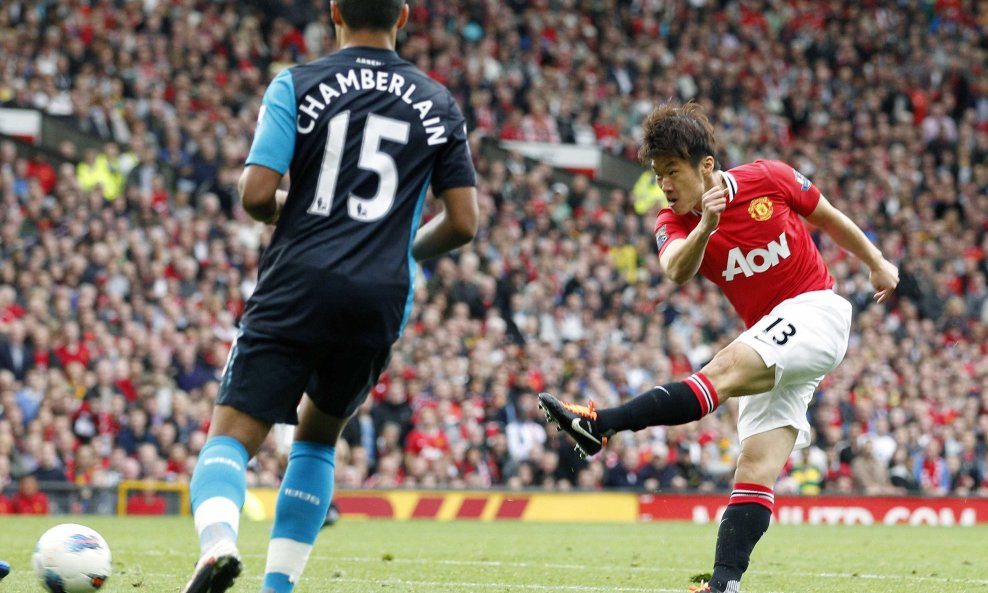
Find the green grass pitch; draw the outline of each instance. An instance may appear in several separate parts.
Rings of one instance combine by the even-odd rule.
[[[506,593],[510,592],[637,593],[685,592],[690,576],[711,570],[716,525],[700,526],[687,523],[613,524],[494,523],[417,521],[397,522],[346,519],[322,532],[297,593]],[[959,593],[988,592],[985,549],[988,528],[880,526],[831,527],[773,525],[756,551],[742,589],[747,593]],[[0,593],[42,592],[29,563],[34,543],[44,530],[60,522],[80,522],[98,530],[108,540],[114,558],[114,573],[103,591],[110,593],[177,592],[187,579],[197,553],[191,518],[50,517],[31,518],[9,517],[0,518],[0,558],[12,563],[12,573],[0,583]],[[243,522],[239,547],[245,558],[245,572],[230,593],[255,593],[259,590],[270,523]]]

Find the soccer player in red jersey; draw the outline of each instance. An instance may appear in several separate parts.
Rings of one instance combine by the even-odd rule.
[[[666,105],[655,110],[643,123],[644,138],[638,154],[642,163],[650,165],[670,202],[657,216],[655,235],[662,269],[676,284],[684,284],[698,272],[721,288],[748,328],[700,370],[684,380],[658,386],[619,406],[607,409],[562,403],[547,392],[539,395],[546,416],[574,439],[585,456],[599,452],[610,435],[623,430],[640,430],[650,426],[683,424],[700,419],[728,398],[740,396],[738,430],[741,443],[733,492],[719,528],[712,581],[690,590],[737,593],[754,547],[768,527],[774,504],[773,485],[793,449],[809,445],[810,428],[805,412],[820,380],[840,363],[848,346],[852,306],[833,290],[834,282],[801,217],[824,232],[868,266],[876,303],[886,302],[898,284],[898,271],[851,220],[832,205],[809,180],[787,164],[776,161],[758,161],[723,172],[717,169],[715,137],[710,123],[697,104]]]
[[[39,489],[37,478],[29,474],[20,478],[17,492],[11,500],[10,505],[12,512],[16,514],[39,515],[47,515],[50,509],[49,500],[46,494]]]

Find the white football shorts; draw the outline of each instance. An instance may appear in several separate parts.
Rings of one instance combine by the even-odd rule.
[[[739,415],[738,430],[740,439],[785,426],[792,426],[798,430],[796,450],[810,445],[810,427],[807,417],[808,406],[822,378],[842,361],[848,347],[852,308],[848,301],[831,290],[823,290],[805,293],[781,302],[768,314],[739,336],[737,340],[755,349],[768,367],[775,366],[775,387],[769,392],[739,398]]]

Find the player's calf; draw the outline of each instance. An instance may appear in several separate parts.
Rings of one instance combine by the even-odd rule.
[[[603,434],[627,430],[637,431],[652,426],[685,424],[699,419],[715,410],[719,404],[718,393],[709,379],[702,373],[695,373],[682,381],[663,384],[643,393],[622,405],[597,411],[598,426]]]

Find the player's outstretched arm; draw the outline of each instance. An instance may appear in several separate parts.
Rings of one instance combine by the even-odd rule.
[[[278,189],[282,179],[282,174],[265,166],[257,165],[247,165],[239,180],[238,189],[242,205],[247,213],[254,219],[267,224],[276,224],[285,200],[287,196],[287,192]]]
[[[892,263],[885,259],[880,250],[872,244],[858,226],[840,211],[831,205],[827,199],[821,195],[817,206],[807,219],[812,224],[829,234],[838,245],[852,253],[870,268],[870,280],[875,289],[874,300],[880,303],[885,302],[894,291],[899,281],[898,269]]]
[[[439,197],[444,203],[444,211],[419,229],[416,233],[412,248],[412,255],[418,261],[429,259],[445,253],[469,242],[475,237],[478,227],[479,209],[475,187],[459,187],[446,189]]]

